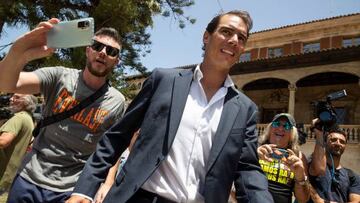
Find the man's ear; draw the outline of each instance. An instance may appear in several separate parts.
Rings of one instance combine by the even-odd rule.
[[[86,48],[85,54],[86,52],[86,54],[87,59],[89,54],[90,48],[88,45]]]

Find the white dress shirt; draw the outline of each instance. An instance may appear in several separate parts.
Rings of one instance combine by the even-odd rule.
[[[194,78],[192,82],[183,113],[173,144],[168,155],[159,167],[145,183],[142,187],[145,190],[149,191],[176,202],[187,203],[201,203],[205,201],[203,196],[206,170],[213,139],[219,123],[223,108],[224,99],[229,87],[234,85],[229,75],[224,83],[224,86],[220,88],[208,103],[206,95],[200,82],[203,76],[199,64],[194,71]]]

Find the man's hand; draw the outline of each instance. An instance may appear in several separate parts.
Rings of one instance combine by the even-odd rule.
[[[38,77],[34,73],[30,72],[21,72],[26,64],[32,60],[41,58],[49,56],[53,53],[55,49],[47,47],[47,33],[53,28],[53,24],[59,23],[59,19],[53,18],[45,22],[42,22],[34,29],[28,32],[20,37],[16,40],[6,56],[0,62],[0,91],[5,92],[20,92],[28,94],[40,93],[40,82]]]
[[[102,203],[107,194],[110,189],[112,185],[113,184],[102,184],[99,189],[96,196],[95,203]]]
[[[54,52],[54,48],[49,48],[46,46],[47,40],[47,33],[53,28],[53,24],[57,24],[60,20],[53,18],[47,21],[42,22],[34,29],[28,32],[16,40],[8,53],[10,54],[18,58],[18,60],[23,64],[25,64],[33,60],[40,58],[46,57],[50,55]],[[17,57],[23,56],[21,59]]]
[[[314,126],[320,122],[320,119],[318,118],[314,119],[313,119],[311,123],[311,128],[310,126],[311,131],[315,134],[316,145],[317,144],[322,147],[326,146],[325,145],[324,133],[323,131],[318,129]]]
[[[76,195],[71,195],[71,197],[64,203],[91,203],[91,200],[88,199],[82,196]]]
[[[310,129],[313,131],[316,137],[316,138],[320,138],[321,136],[321,139],[323,135],[323,131],[320,130],[315,127],[320,121],[320,119],[318,118],[316,118],[312,120]]]

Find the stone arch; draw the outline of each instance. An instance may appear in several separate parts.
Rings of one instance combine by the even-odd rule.
[[[272,77],[271,78],[267,77],[268,78],[264,78],[252,81],[244,85],[242,89],[244,93],[248,96],[258,105],[259,111],[259,119],[263,122],[269,122],[273,116],[277,113],[283,112],[287,112],[288,106],[289,96],[289,92],[288,87],[290,83],[286,80]]]
[[[243,91],[254,90],[274,89],[285,88],[287,88],[290,82],[284,79],[271,77],[272,78],[267,77],[263,77],[256,80],[251,81],[243,85],[241,88]]]
[[[341,123],[345,124],[353,120],[357,119],[357,115],[354,113],[353,109],[355,109],[355,113],[360,107],[360,104],[358,99],[360,95],[359,88],[359,77],[355,74],[350,72],[344,71],[315,71],[311,73],[313,74],[308,74],[304,77],[300,78],[296,83],[297,88],[297,94],[302,95],[306,95],[306,97],[302,97],[301,102],[297,104],[298,107],[304,109],[308,108],[313,110],[312,111],[314,115],[311,116],[315,116],[316,109],[314,104],[319,101],[324,101],[329,94],[344,90],[347,92],[347,96],[332,101],[332,106],[336,108],[339,112]],[[306,120],[310,119],[311,114],[308,114]],[[300,115],[303,112],[299,112]]]
[[[335,75],[333,74],[338,74],[341,76],[347,76],[347,77],[351,75],[354,77],[360,77],[360,69],[358,68],[354,70],[353,68],[351,69],[345,66],[339,65],[338,66],[333,64],[334,65],[328,66],[325,69],[316,67],[310,69],[306,69],[306,71],[297,72],[298,78],[295,82],[297,85],[299,80],[300,81],[304,79],[305,78],[311,77],[314,75],[326,74],[330,74]]]
[[[296,81],[296,85],[299,87],[304,86],[325,85],[332,84],[338,84],[357,83],[358,81],[360,76],[357,76],[356,74],[344,72],[336,71],[318,71],[320,72],[312,73],[300,78]]]
[[[301,78],[296,82],[296,86],[300,88],[301,87],[324,86],[327,85],[354,84],[358,84],[360,78],[356,75],[351,73],[331,71],[329,72],[324,71],[316,73],[307,75],[307,76]],[[319,98],[324,97],[330,92],[325,92],[321,94],[323,95],[319,95]]]

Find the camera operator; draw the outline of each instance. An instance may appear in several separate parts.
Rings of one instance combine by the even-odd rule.
[[[32,114],[36,107],[37,102],[37,98],[35,96],[28,94],[14,94],[10,99],[10,109],[14,115],[14,116],[7,120],[0,128],[0,158],[1,162],[0,169],[0,194],[8,190],[11,184],[24,155],[32,137],[32,131],[34,127],[34,123],[32,118]]]
[[[310,181],[315,189],[316,191],[311,192],[311,197],[313,201],[317,203],[324,202],[360,202],[360,177],[352,171],[344,167],[339,163],[347,143],[346,133],[339,129],[336,124],[324,131],[317,127],[312,127],[312,130],[315,134],[316,138],[316,142],[310,163],[309,168]],[[312,123],[313,126],[318,126],[320,119],[314,119]]]

